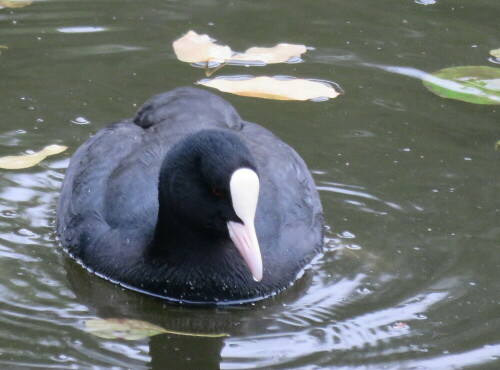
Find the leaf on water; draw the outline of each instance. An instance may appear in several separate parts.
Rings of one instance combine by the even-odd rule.
[[[21,8],[29,5],[34,1],[32,0],[0,0],[0,8],[4,7],[9,8]]]
[[[491,55],[496,58],[500,59],[500,47],[499,49],[495,49],[490,51],[490,55]]]
[[[218,78],[210,80],[202,80],[197,83],[217,89],[221,91],[243,96],[257,97],[261,98],[279,100],[297,100],[302,101],[323,98],[325,99],[337,97],[340,93],[330,85],[324,82],[302,79],[262,76],[244,79],[226,78]]]
[[[174,52],[179,60],[190,63],[209,62],[223,62],[231,57],[233,53],[229,47],[215,44],[213,39],[212,39],[207,35],[199,35],[194,31],[190,30],[187,34],[173,42]]]
[[[160,334],[171,334],[200,337],[222,337],[229,336],[226,334],[208,334],[194,333],[170,331],[145,321],[129,319],[93,319],[85,321],[85,327],[90,333],[98,337],[108,339],[138,340]]]
[[[238,53],[231,57],[227,62],[238,61],[252,61],[263,62],[267,64],[278,63],[283,63],[288,61],[292,58],[298,58],[307,51],[307,47],[304,45],[289,44],[285,43],[281,43],[271,48],[257,47],[248,48],[244,53]]]
[[[498,140],[495,144],[495,150],[499,150],[497,149],[500,148],[500,140]]]
[[[298,58],[307,51],[306,45],[300,45],[281,43],[271,48],[255,47],[250,48],[243,53],[234,53],[229,46],[223,46],[215,44],[215,41],[207,35],[198,35],[195,31],[191,30],[185,35],[173,42],[174,52],[179,60],[190,63],[205,63],[209,62],[224,63],[232,63],[253,62],[269,64],[274,63],[281,63],[289,61],[292,58]]]
[[[477,104],[500,104],[500,68],[496,68],[485,66],[464,66],[442,69],[426,76],[423,81],[424,86],[432,92],[441,97],[460,100]]]
[[[17,156],[12,156],[0,157],[0,168],[7,169],[21,169],[31,167],[37,164],[48,156],[58,154],[66,150],[67,148],[66,146],[54,145],[49,145],[40,151],[36,153]]]

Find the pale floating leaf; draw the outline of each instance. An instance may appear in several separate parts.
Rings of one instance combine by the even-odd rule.
[[[21,169],[31,167],[37,164],[48,156],[58,154],[66,150],[67,148],[66,146],[54,145],[49,145],[40,151],[36,153],[17,156],[12,156],[0,157],[0,168],[7,169]]]
[[[500,59],[500,48],[496,49],[490,51],[490,55],[491,55],[496,58]]]
[[[455,99],[477,104],[500,104],[500,68],[494,68],[486,66],[463,66],[459,67],[446,68],[435,72],[426,76],[423,81],[425,87],[435,94],[445,98]]]
[[[224,337],[228,334],[206,334],[171,331],[145,321],[129,319],[118,319],[112,318],[110,319],[93,319],[85,321],[85,327],[90,333],[98,337],[106,339],[138,340],[160,334],[171,334],[200,337]]]
[[[264,76],[257,77],[244,79],[230,79],[220,78],[198,81],[199,84],[214,88],[224,92],[232,93],[237,95],[255,97],[278,100],[296,100],[303,101],[322,98],[336,98],[340,93],[327,83],[312,80],[288,78],[280,78]]]
[[[292,58],[298,58],[307,51],[307,47],[304,45],[289,44],[285,43],[281,43],[271,48],[255,47],[250,48],[243,53],[238,53],[231,57],[227,62],[238,61],[260,61],[268,64],[288,62]]]
[[[4,7],[9,8],[21,8],[29,5],[34,1],[32,0],[0,0],[0,8]]]
[[[116,319],[93,319],[85,321],[86,329],[92,334],[101,338],[112,339],[136,340],[160,334],[166,333],[165,329],[147,322],[138,320]]]
[[[211,62],[211,61],[218,62],[223,62],[231,57],[233,53],[229,47],[215,44],[213,40],[207,35],[199,35],[194,31],[190,30],[187,34],[173,42],[174,52],[179,60],[190,63]]]

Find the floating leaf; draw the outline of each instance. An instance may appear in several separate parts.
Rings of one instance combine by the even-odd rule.
[[[205,63],[209,62],[228,63],[254,62],[267,64],[288,62],[291,58],[298,58],[307,51],[306,45],[300,45],[281,43],[271,48],[255,47],[250,48],[243,53],[234,53],[229,46],[223,46],[215,44],[215,41],[207,35],[198,35],[195,31],[191,30],[185,35],[173,42],[174,52],[179,60],[190,63]]]
[[[477,104],[500,104],[500,68],[495,68],[484,66],[463,66],[443,69],[426,76],[423,81],[424,86],[434,93],[445,98],[455,99]]]
[[[232,57],[232,53],[231,49],[227,46],[216,45],[213,40],[207,35],[199,35],[194,31],[190,30],[187,34],[173,42],[174,52],[179,60],[190,63],[209,62],[213,61],[217,62],[221,62]]]
[[[145,321],[128,319],[93,319],[85,321],[85,327],[90,333],[98,337],[108,339],[138,340],[160,334],[171,334],[200,337],[224,337],[228,334],[205,334],[170,331]]]
[[[278,100],[298,100],[302,101],[323,98],[334,98],[340,94],[330,85],[325,82],[311,80],[290,78],[261,76],[259,77],[240,79],[230,78],[220,78],[198,81],[199,84],[218,89],[218,90],[243,96],[247,96]]]
[[[500,146],[500,140],[498,140],[495,144],[495,150],[499,150],[498,149]]]
[[[241,54],[236,54],[229,59],[228,62],[237,61],[260,61],[267,64],[278,63],[283,63],[288,61],[292,58],[298,58],[307,51],[307,47],[304,45],[300,45],[281,43],[271,48],[255,47],[250,48]]]
[[[48,156],[58,154],[66,150],[67,148],[66,146],[54,145],[49,145],[40,151],[36,153],[17,156],[12,156],[0,157],[0,168],[7,169],[21,169],[31,167],[37,164]]]
[[[34,1],[32,0],[0,0],[0,8],[4,7],[9,8],[21,8],[29,5]]]
[[[490,55],[491,55],[496,58],[500,59],[500,47],[499,49],[495,49],[490,51]]]

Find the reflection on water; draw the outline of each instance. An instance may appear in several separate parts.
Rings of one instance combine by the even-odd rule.
[[[428,72],[454,65],[495,65],[488,51],[498,47],[498,1],[410,2],[379,1],[333,2],[281,1],[269,3],[212,1],[79,2],[40,1],[21,9],[0,9],[0,45],[9,46],[0,55],[4,73],[0,77],[0,156],[17,154],[55,143],[69,145],[69,150],[26,170],[0,172],[0,367],[5,368],[222,368],[391,368],[445,369],[465,366],[497,369],[500,355],[499,284],[500,257],[497,244],[500,239],[498,193],[499,154],[492,146],[499,138],[497,108],[444,100],[427,92],[419,80]],[[289,142],[302,154],[313,171],[322,199],[326,219],[325,254],[288,290],[263,302],[232,307],[205,308],[174,305],[118,287],[87,272],[62,252],[53,233],[56,199],[72,151],[104,124],[132,115],[137,105],[153,94],[201,79],[203,72],[177,61],[169,44],[188,28],[213,35],[242,50],[254,43],[265,46],[287,41],[314,46],[303,58],[303,63],[249,68],[248,74],[314,76],[339,83],[347,92],[335,101],[303,104],[267,101],[224,95],[246,119],[259,122]],[[84,331],[84,321],[93,318],[123,318],[144,320],[171,330],[186,332],[229,333],[226,338],[199,338],[166,334],[131,342],[97,338]],[[224,66],[224,74],[241,73],[236,67]]]

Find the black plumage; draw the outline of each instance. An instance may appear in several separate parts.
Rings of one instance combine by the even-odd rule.
[[[156,96],[145,103],[134,118],[116,123],[102,129],[79,148],[72,157],[63,185],[57,211],[57,231],[62,245],[88,268],[102,276],[130,288],[171,299],[195,303],[226,303],[260,299],[278,292],[291,284],[303,268],[322,248],[322,212],[319,197],[312,178],[305,164],[295,151],[266,129],[254,123],[243,121],[229,103],[214,94],[194,88],[179,88]],[[260,189],[255,219],[255,226],[263,262],[263,279],[256,282],[228,234],[227,221],[240,222],[232,206],[229,182],[232,173],[238,168],[249,168],[258,173]]]

